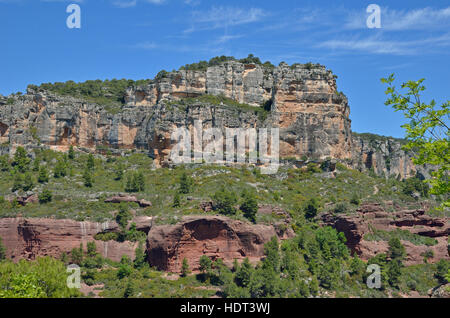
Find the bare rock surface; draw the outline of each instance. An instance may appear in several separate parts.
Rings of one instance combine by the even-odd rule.
[[[380,253],[386,253],[388,249],[388,242],[384,241],[370,241],[365,239],[365,235],[370,233],[374,230],[393,231],[398,229],[407,231],[420,236],[434,238],[438,243],[432,246],[420,245],[415,245],[411,242],[403,239],[402,243],[405,247],[407,253],[405,264],[410,265],[423,263],[423,254],[430,249],[435,256],[427,261],[431,262],[435,262],[441,259],[450,259],[448,248],[448,236],[450,233],[450,226],[448,218],[437,218],[426,215],[424,210],[408,210],[393,212],[387,212],[378,204],[363,204],[355,213],[350,215],[342,214],[324,213],[320,215],[322,224],[334,227],[337,230],[344,233],[347,239],[347,246],[355,253],[365,260],[366,260]]]
[[[147,246],[148,262],[162,271],[180,272],[183,260],[187,259],[191,270],[198,270],[200,256],[205,255],[214,260],[219,258],[223,259],[226,265],[231,266],[234,259],[241,260],[248,257],[251,262],[259,261],[264,255],[264,244],[277,234],[273,226],[256,225],[220,216],[188,216],[176,225],[163,225],[153,227],[148,235]]]

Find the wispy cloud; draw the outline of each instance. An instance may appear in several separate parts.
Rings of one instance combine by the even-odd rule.
[[[382,29],[386,31],[397,31],[426,30],[441,29],[450,26],[450,7],[438,9],[429,7],[407,10],[394,10],[386,7],[381,9],[381,17]],[[352,11],[354,12],[349,12],[345,26],[350,29],[362,29],[367,28],[366,23],[366,15],[361,12]]]
[[[367,53],[378,54],[410,55],[430,53],[438,48],[446,48],[450,46],[450,35],[448,32],[447,34],[414,40],[385,39],[380,35],[363,38],[354,37],[349,39],[333,39],[322,42],[316,45],[317,48],[328,48],[334,50],[343,50],[343,54],[349,51],[358,51]]]
[[[250,9],[233,7],[214,7],[207,11],[196,11],[192,12],[191,27],[185,30],[185,32],[192,32],[202,30],[208,30],[220,28],[223,28],[256,22],[268,15],[262,9],[258,8],[248,8]]]

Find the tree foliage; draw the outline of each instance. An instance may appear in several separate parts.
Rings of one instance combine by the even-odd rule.
[[[413,152],[414,156],[413,162],[419,165],[428,164],[437,166],[437,170],[432,173],[432,178],[426,181],[431,185],[431,193],[437,195],[445,195],[445,200],[443,206],[450,207],[450,201],[448,195],[450,191],[448,171],[450,167],[450,135],[449,128],[450,100],[438,106],[434,99],[427,103],[422,100],[422,94],[426,89],[423,84],[424,78],[417,81],[407,81],[401,85],[401,92],[394,85],[395,78],[393,73],[387,78],[382,78],[381,81],[389,86],[385,93],[389,96],[385,103],[388,106],[392,106],[394,110],[402,112],[405,117],[409,122],[401,126],[405,129],[408,142],[403,148]]]

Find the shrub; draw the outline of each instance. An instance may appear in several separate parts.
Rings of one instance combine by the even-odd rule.
[[[228,215],[232,215],[236,214],[236,210],[234,206],[237,202],[237,199],[235,193],[231,192],[228,191],[223,188],[223,189],[215,193],[213,197],[214,201],[214,209],[220,213],[221,214]]]
[[[31,161],[31,160],[28,156],[26,151],[23,147],[19,146],[16,150],[13,161],[12,165],[16,167],[20,173],[22,173],[26,172]]]
[[[89,188],[93,186],[93,180],[91,170],[87,168],[85,170],[83,175],[84,185]]]
[[[52,193],[49,189],[45,188],[39,195],[39,202],[42,204],[48,203],[52,201]]]
[[[303,210],[305,214],[305,218],[309,219],[313,219],[317,214],[319,205],[316,198],[311,198],[306,204],[303,209]]]
[[[181,277],[185,277],[189,275],[190,271],[189,269],[189,265],[187,260],[188,259],[184,258],[182,264],[181,273]]]
[[[249,220],[254,223],[256,223],[256,215],[258,211],[258,205],[257,201],[256,196],[253,192],[247,191],[245,192],[244,192],[242,196],[243,198],[243,202],[240,207],[241,211],[244,213],[244,217],[245,217]]]
[[[49,181],[49,177],[47,168],[45,166],[41,166],[39,169],[38,182],[41,183],[47,183]]]
[[[0,262],[3,261],[6,257],[6,249],[4,245],[3,244],[1,236],[0,238]]]
[[[336,204],[336,205],[333,210],[334,213],[343,213],[347,211],[348,209],[348,208],[347,204],[341,202],[341,203]]]
[[[180,181],[179,192],[183,194],[187,194],[190,193],[193,182],[192,178],[188,177],[185,171],[183,173],[180,178]]]

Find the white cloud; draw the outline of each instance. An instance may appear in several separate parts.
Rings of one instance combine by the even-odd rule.
[[[450,25],[450,7],[438,9],[426,7],[424,8],[405,10],[395,10],[387,8],[382,8],[381,19],[382,29],[388,31],[434,30],[448,28]],[[367,28],[366,23],[367,15],[363,12],[350,12],[348,15],[345,27],[352,29],[363,29]]]
[[[244,8],[228,7],[214,7],[207,11],[194,11],[192,14],[192,27],[184,31],[189,32],[222,28],[256,22],[260,20],[267,15],[261,8],[252,8],[248,9]]]
[[[377,54],[411,55],[428,53],[434,50],[438,47],[442,48],[446,48],[450,46],[450,33],[444,35],[418,39],[414,40],[383,39],[381,35],[373,36],[366,38],[359,38],[355,37],[348,39],[335,39],[324,41],[316,45],[317,48],[328,48],[334,50],[341,50],[345,52],[352,51],[356,51]]]

